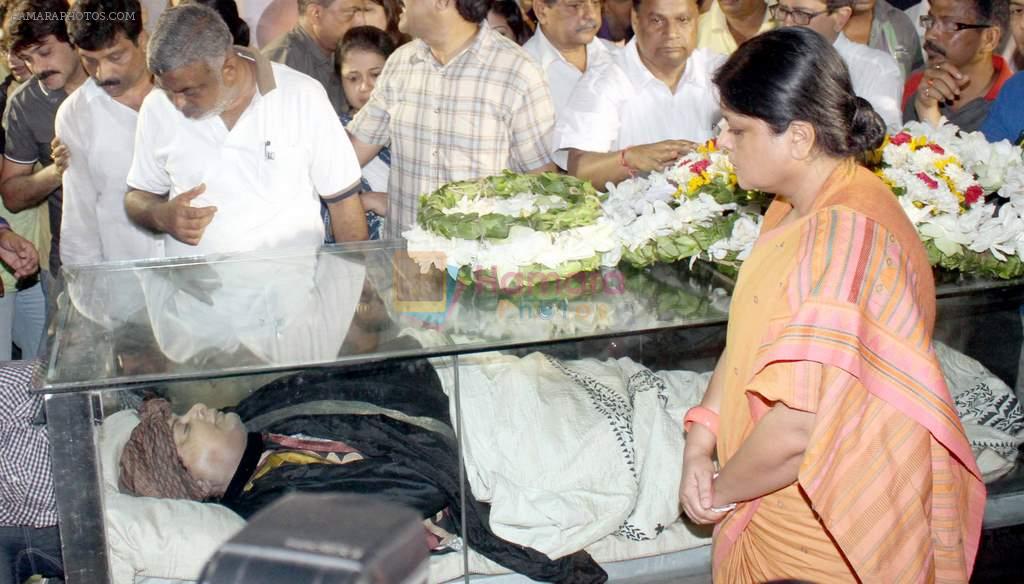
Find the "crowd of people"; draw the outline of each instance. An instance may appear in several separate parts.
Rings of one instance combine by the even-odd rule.
[[[893,130],[909,120],[953,123],[968,131],[980,129],[992,139],[1018,139],[1024,124],[1014,102],[1024,89],[1024,79],[1012,77],[1024,40],[1024,4],[1019,0],[937,0],[900,10],[883,0],[715,0],[637,0],[630,5],[592,0],[550,0],[520,5],[513,1],[461,0],[438,5],[390,0],[299,0],[293,27],[258,49],[234,2],[189,0],[166,7],[150,31],[137,0],[76,2],[68,18],[65,0],[16,0],[5,7],[3,44],[10,72],[4,83],[4,156],[0,182],[4,218],[41,252],[40,275],[17,282],[4,272],[7,293],[0,302],[0,335],[14,335],[22,357],[35,356],[46,312],[45,293],[61,266],[381,238],[396,239],[415,224],[419,196],[451,181],[515,171],[563,171],[602,186],[663,167],[717,133],[722,114],[711,78],[727,57],[744,41],[775,27],[804,26],[822,35],[843,58],[855,88]]]
[[[419,197],[449,182],[502,173],[567,172],[599,187],[664,167],[720,132],[723,146],[735,153],[740,182],[789,196],[790,207],[769,212],[779,229],[816,210],[828,196],[843,201],[850,190],[875,188],[854,172],[842,182],[799,183],[793,175],[827,177],[907,121],[949,122],[996,140],[1020,141],[1024,127],[1024,74],[1013,74],[1024,62],[1024,0],[929,0],[900,8],[884,0],[555,0],[298,0],[295,26],[260,47],[231,0],[185,0],[166,6],[150,31],[139,0],[14,0],[4,6],[2,43],[9,73],[3,84],[0,257],[6,264],[0,301],[0,359],[37,356],[48,309],[46,295],[64,266],[289,247],[301,248],[368,239],[396,239],[415,224]],[[695,521],[721,521],[721,504],[756,499],[794,482],[815,421],[802,416],[824,397],[784,394],[778,380],[806,379],[808,371],[781,370],[760,391],[763,401],[790,405],[753,416],[739,410],[723,357],[704,410],[733,419],[729,439],[717,441],[725,499],[710,497],[708,466],[716,441],[704,435],[687,444],[691,488],[682,501]],[[821,395],[856,385],[883,402],[876,405],[897,426],[910,416],[931,432],[913,434],[923,451],[957,450],[956,431],[897,406],[917,390],[943,401],[937,387],[894,388],[875,379],[852,379],[841,354],[814,370]],[[785,472],[762,484],[749,478],[761,468],[749,461],[742,430],[759,420],[801,428],[802,440],[778,462]],[[856,524],[815,531],[816,514],[796,517],[807,530],[795,539],[814,550],[822,566],[849,567],[857,576],[888,573],[877,556],[836,556],[834,543],[858,549]],[[715,563],[726,573],[748,574],[760,541],[738,537],[794,518],[754,513],[730,515],[730,559]],[[865,215],[815,220],[812,230],[847,228],[865,238],[850,245],[885,247],[885,233],[905,234],[905,222],[878,209]],[[898,342],[912,349],[931,336],[935,295],[903,301],[918,304]],[[782,135],[794,160],[825,148],[827,162],[793,166],[781,159],[770,171],[756,157],[768,155]],[[839,129],[767,106],[802,108],[827,98],[820,115],[841,117]],[[964,483],[962,498],[975,513],[974,487],[960,467],[935,453],[947,479]],[[903,557],[914,557],[931,536],[901,523],[890,527],[904,535]],[[939,568],[969,572],[974,550],[958,555],[945,547]],[[902,279],[925,271],[917,252],[907,251]],[[800,491],[782,489],[771,504],[799,507]],[[749,354],[728,353],[746,373],[759,375]],[[797,290],[792,298],[828,304],[820,290]],[[797,77],[821,94],[796,96],[790,86]],[[824,272],[847,287],[826,294],[847,295],[857,283]],[[793,63],[763,64],[763,56],[791,55]],[[17,518],[15,526],[45,527],[46,520]],[[825,76],[813,84],[787,65]],[[856,403],[827,415],[856,417]],[[856,102],[835,97],[852,88]],[[928,358],[914,365],[933,374]],[[806,258],[775,258],[799,266]]]

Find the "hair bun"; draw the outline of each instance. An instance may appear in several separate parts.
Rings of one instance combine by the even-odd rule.
[[[870,150],[874,150],[881,146],[887,129],[881,117],[864,97],[854,96],[854,113],[849,128],[849,134],[847,142],[849,148],[848,155],[858,155]]]

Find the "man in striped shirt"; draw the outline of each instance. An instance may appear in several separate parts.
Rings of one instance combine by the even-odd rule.
[[[415,225],[419,196],[430,192],[448,182],[497,174],[506,168],[519,172],[555,171],[550,144],[555,115],[548,85],[542,70],[522,48],[493,31],[484,22],[490,3],[485,0],[455,0],[441,7],[427,0],[407,0],[398,28],[418,38],[398,49],[387,62],[370,99],[347,127],[361,164],[369,163],[381,147],[390,145],[392,161],[389,183],[389,206],[386,239],[395,239]]]

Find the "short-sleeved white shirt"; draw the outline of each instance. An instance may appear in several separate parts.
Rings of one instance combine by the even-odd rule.
[[[127,182],[130,188],[174,197],[203,183],[206,191],[193,201],[193,206],[214,205],[218,209],[197,247],[185,244],[166,234],[163,238],[163,256],[169,257],[271,248],[320,246],[324,236],[319,197],[329,197],[357,185],[362,171],[351,144],[320,83],[285,66],[271,62],[259,54],[236,47],[239,55],[256,63],[258,91],[230,132],[218,115],[202,120],[189,120],[174,107],[164,91],[154,91],[146,98],[140,111],[134,158]]]
[[[844,60],[850,73],[854,93],[868,101],[882,118],[889,130],[896,130],[902,126],[902,117],[901,104],[904,85],[901,70],[895,59],[889,53],[861,44],[852,42],[840,32],[833,46]]]
[[[717,94],[712,82],[713,73],[727,58],[708,49],[696,49],[687,60],[685,71],[674,93],[648,70],[640,59],[634,38],[604,66],[589,68],[577,84],[565,109],[560,113],[553,137],[553,147],[557,150],[572,148],[593,152],[609,152],[636,145],[650,144],[669,139],[683,139],[700,142],[713,138],[713,129],[721,117]]]
[[[61,259],[63,265],[80,265],[111,261],[151,258],[155,255],[156,236],[131,222],[126,213],[124,204],[126,181],[133,155],[138,112],[116,101],[90,78],[82,86],[65,99],[58,110],[55,124],[56,134],[71,152],[69,165],[63,176],[64,207],[61,228]]]

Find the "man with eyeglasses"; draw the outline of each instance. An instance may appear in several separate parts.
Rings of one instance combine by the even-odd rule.
[[[882,118],[889,129],[894,130],[902,125],[901,100],[903,87],[901,71],[895,59],[886,52],[850,41],[842,32],[851,17],[855,0],[780,0],[778,4],[770,6],[771,17],[782,26],[804,26],[817,32],[830,41],[846,63],[849,70],[854,92],[869,101]]]
[[[1010,66],[996,52],[1008,19],[1008,0],[976,0],[972,1],[932,0],[929,14],[920,17],[926,31],[924,49],[927,55],[927,63],[924,69],[913,74],[907,82],[904,93],[904,121],[926,121],[934,125],[940,124],[943,117],[965,131],[974,131],[979,129],[1003,84],[1011,75]]]
[[[721,114],[711,77],[726,57],[709,49],[696,48],[699,10],[696,0],[633,0],[633,19],[636,35],[607,66],[589,69],[577,84],[567,106],[559,116],[553,139],[553,148],[568,152],[568,172],[603,189],[607,183],[617,183],[636,174],[663,169],[693,148],[695,144],[710,139]]]
[[[294,28],[262,49],[263,54],[272,61],[284,64],[316,79],[323,85],[335,110],[339,115],[348,110],[335,58],[338,44],[348,29],[365,24],[366,5],[364,0],[298,0],[299,22]]]
[[[522,46],[540,65],[548,80],[556,115],[560,114],[567,104],[571,93],[579,80],[589,68],[603,66],[619,48],[595,36],[601,23],[601,0],[538,0],[533,6],[539,25],[534,36]],[[567,162],[564,153],[555,157],[558,165],[565,169]]]

